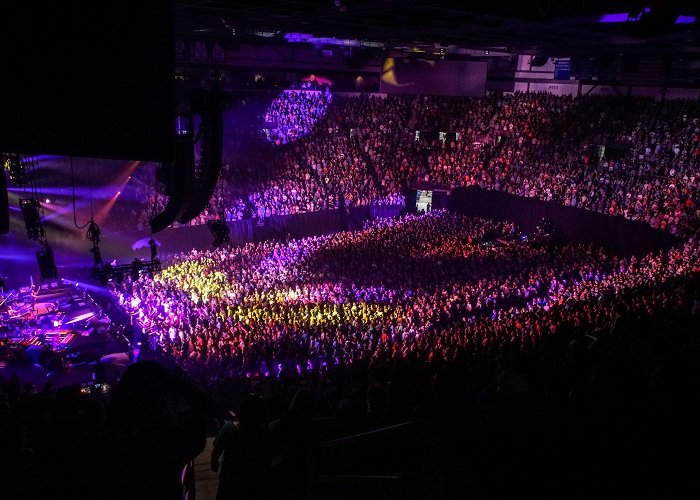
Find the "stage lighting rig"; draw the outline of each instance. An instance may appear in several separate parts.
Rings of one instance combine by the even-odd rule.
[[[98,245],[100,241],[100,237],[101,231],[98,225],[94,221],[94,219],[91,219],[88,224],[88,227],[86,235],[87,239],[93,243],[93,244]]]
[[[18,187],[22,187],[26,185],[27,181],[26,167],[20,154],[5,154],[3,158],[3,163],[4,167],[9,173],[10,180],[12,184]]]
[[[86,234],[87,239],[93,243],[93,246],[90,251],[93,255],[94,263],[94,268],[97,268],[102,265],[102,261],[101,254],[99,247],[100,237],[101,231],[98,225],[93,221],[95,220],[91,218],[88,224],[88,228]]]
[[[131,277],[132,281],[136,281],[145,274],[151,276],[161,270],[161,263],[159,260],[149,261],[143,261],[139,259],[134,259],[130,264],[114,265],[107,263],[100,267],[93,269],[93,277],[105,285],[110,281],[115,281],[120,284],[124,282],[125,277]]]
[[[35,241],[43,238],[45,233],[41,220],[40,211],[41,206],[39,201],[33,198],[25,199],[19,198],[19,204],[25,224],[28,238]]]

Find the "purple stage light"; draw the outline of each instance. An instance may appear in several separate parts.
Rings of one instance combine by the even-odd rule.
[[[634,15],[630,13],[625,13],[605,14],[600,17],[598,21],[600,23],[618,23],[635,22],[640,21],[643,16],[651,12],[651,7],[644,7],[643,10],[638,12],[638,14]]]
[[[33,156],[29,156],[25,157],[25,161],[30,162],[37,162],[60,158],[64,158],[63,156],[57,155],[37,155]]]
[[[312,34],[300,33],[287,33],[283,36],[288,42],[297,43],[306,42],[314,38]]]
[[[605,14],[600,17],[598,21],[600,23],[623,23],[628,21],[629,17],[629,13],[617,13],[615,14]]]
[[[289,33],[285,33],[283,37],[290,43],[308,43],[317,46],[329,45],[333,46],[352,47],[375,48],[384,48],[386,45],[382,42],[376,40],[358,39],[338,38],[334,37],[319,37],[310,33],[290,32]]]
[[[35,258],[33,254],[28,253],[22,249],[19,251],[15,250],[14,252],[11,248],[9,252],[0,252],[0,261],[8,263],[13,262],[34,262]]]
[[[674,24],[694,24],[696,21],[696,16],[691,16],[679,15],[676,20]]]

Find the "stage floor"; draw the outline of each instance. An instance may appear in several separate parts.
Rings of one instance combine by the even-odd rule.
[[[129,317],[117,307],[113,297],[105,288],[68,280],[53,280],[34,286],[28,286],[6,292],[0,301],[0,377],[6,379],[17,376],[22,383],[32,383],[40,390],[49,379],[55,386],[76,384],[91,385],[96,379],[117,377],[132,361],[134,349]]]

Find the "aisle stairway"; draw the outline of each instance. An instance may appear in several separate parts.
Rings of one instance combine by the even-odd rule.
[[[196,490],[196,500],[215,500],[218,486],[218,474],[212,471],[210,467],[210,459],[213,446],[213,436],[207,439],[205,450],[194,460],[194,471]]]

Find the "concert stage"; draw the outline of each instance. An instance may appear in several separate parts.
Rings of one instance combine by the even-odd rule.
[[[30,381],[36,384],[49,377],[57,383],[86,383],[103,373],[119,370],[130,362],[133,351],[127,323],[114,321],[104,308],[105,302],[103,297],[96,301],[97,290],[89,292],[77,283],[60,280],[53,280],[38,286],[29,286],[8,292],[0,298],[0,375],[6,378],[16,374],[24,381]]]

